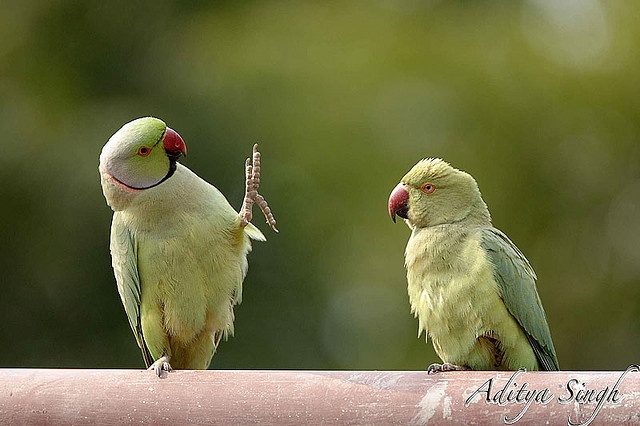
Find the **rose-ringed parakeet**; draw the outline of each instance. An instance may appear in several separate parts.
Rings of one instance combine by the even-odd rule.
[[[253,156],[246,163],[246,192],[241,213],[236,212],[220,191],[177,162],[181,155],[186,155],[186,145],[180,136],[159,119],[146,117],[127,123],[111,137],[102,149],[99,168],[103,192],[107,202],[114,212],[112,223],[110,248],[117,287],[130,324],[147,366],[159,375],[172,369],[207,369],[222,337],[233,333],[234,305],[241,301],[243,280],[247,271],[247,255],[251,248],[250,239],[265,241],[264,234],[250,223],[253,202],[261,207],[270,226],[277,232],[273,216],[265,200],[258,193],[260,169],[260,154],[254,145]]]
[[[429,372],[464,369],[483,370],[515,370],[523,367],[529,370],[558,370],[558,361],[545,314],[536,287],[536,274],[523,254],[505,234],[492,226],[490,215],[476,182],[472,176],[451,166],[442,160],[429,158],[418,162],[402,179],[392,192],[388,203],[389,213],[394,221],[396,215],[403,218],[412,231],[405,252],[409,297],[412,313],[419,319],[419,333],[425,330],[427,338],[431,338],[436,353],[445,363],[429,365]]]

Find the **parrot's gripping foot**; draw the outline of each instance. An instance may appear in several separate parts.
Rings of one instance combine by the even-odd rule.
[[[264,197],[259,194],[258,190],[260,183],[260,163],[261,155],[258,149],[258,144],[253,145],[253,153],[251,158],[247,158],[245,165],[246,175],[246,187],[244,199],[240,213],[242,226],[246,226],[252,219],[252,208],[254,203],[258,205],[262,211],[268,224],[275,232],[279,232],[276,227],[276,221]]]
[[[152,364],[147,370],[154,370],[158,377],[162,377],[164,372],[171,372],[172,368],[169,362],[169,356],[166,355],[161,357]]]
[[[427,370],[427,374],[432,374],[441,372],[454,371],[463,371],[470,370],[470,368],[449,363],[445,363],[441,364],[434,363],[429,366]]]

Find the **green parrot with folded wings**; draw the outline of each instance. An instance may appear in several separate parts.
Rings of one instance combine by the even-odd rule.
[[[492,226],[490,214],[473,177],[440,159],[429,158],[418,162],[402,179],[392,192],[388,204],[389,213],[394,221],[396,216],[403,218],[412,231],[405,252],[409,299],[412,311],[419,321],[419,332],[424,331],[432,341],[435,351],[444,363],[429,366],[428,372],[459,370],[516,370],[523,367],[529,370],[559,370],[558,361],[543,307],[536,288],[536,274],[523,254],[505,234]]]
[[[265,200],[258,192],[260,169],[260,154],[255,145],[252,157],[246,161],[246,193],[241,212],[236,212],[219,190],[202,179],[178,161],[187,152],[184,140],[161,120],[149,116],[127,123],[112,136],[102,149],[99,168],[103,193],[113,212],[110,247],[113,267],[119,293],[136,340],[147,366],[159,375],[172,369],[207,369],[221,339],[233,333],[234,306],[241,301],[243,280],[247,271],[247,255],[251,249],[251,240],[265,241],[265,237],[260,230],[250,223],[253,202],[262,208],[270,226],[277,232],[274,218]]]

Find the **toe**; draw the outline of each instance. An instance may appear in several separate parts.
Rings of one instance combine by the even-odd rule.
[[[432,374],[436,373],[444,371],[443,370],[443,364],[433,363],[428,367],[427,372],[428,374]]]
[[[167,356],[163,356],[154,362],[148,369],[150,370],[154,370],[155,374],[159,377],[162,377],[164,371],[165,372],[171,372],[172,368],[169,362],[169,358]]]

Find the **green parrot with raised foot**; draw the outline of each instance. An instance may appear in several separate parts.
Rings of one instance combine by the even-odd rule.
[[[251,249],[251,239],[265,241],[263,233],[250,223],[252,206],[255,202],[260,206],[271,228],[277,232],[275,220],[265,200],[258,192],[260,169],[260,155],[255,144],[252,157],[245,163],[246,191],[241,213],[236,212],[220,191],[199,177],[177,160],[187,152],[183,139],[162,121],[151,116],[128,122],[112,136],[102,149],[99,168],[103,193],[109,206],[113,209],[110,250],[118,290],[132,329],[146,365],[159,376],[173,369],[207,369],[222,337],[233,334],[234,306],[241,301],[243,280],[247,271],[247,255]]]
[[[396,215],[403,218],[412,231],[405,252],[409,299],[412,312],[419,320],[419,333],[425,332],[427,338],[431,338],[435,351],[445,364],[430,364],[428,372],[459,370],[516,370],[523,367],[529,370],[559,370],[558,361],[543,307],[536,288],[536,274],[523,254],[505,234],[492,226],[490,213],[472,176],[451,166],[443,160],[429,158],[418,162],[402,179],[392,192],[388,204],[389,213],[395,222]]]

